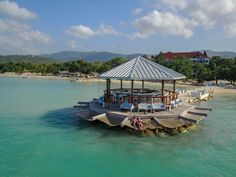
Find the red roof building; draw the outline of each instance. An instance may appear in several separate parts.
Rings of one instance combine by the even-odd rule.
[[[209,56],[208,58],[207,54],[205,50],[202,54],[202,52],[197,51],[195,52],[170,52],[164,53],[162,52],[161,51],[159,55],[163,56],[165,60],[166,59],[168,61],[174,60],[178,58],[179,57],[184,57],[191,60],[195,62],[198,62],[209,63]]]

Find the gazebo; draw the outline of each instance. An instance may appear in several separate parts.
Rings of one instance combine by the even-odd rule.
[[[197,123],[207,116],[208,111],[212,109],[206,108],[201,108],[185,104],[178,98],[178,95],[175,91],[176,80],[180,80],[186,78],[185,76],[181,74],[142,57],[139,56],[122,64],[100,75],[100,78],[106,79],[106,90],[104,90],[104,95],[99,97],[99,99],[96,98],[89,102],[78,102],[80,108],[77,115],[88,121],[100,121],[111,127],[116,126],[126,127],[130,130],[141,132],[150,135],[154,134],[164,136],[163,134],[167,133],[172,135],[181,132],[185,132],[186,128],[190,127],[193,123]],[[154,83],[161,82],[161,89],[158,89],[150,87],[144,88],[144,81],[149,81]],[[120,88],[111,88],[111,79],[120,80]],[[165,90],[165,81],[172,82],[173,84],[173,89]],[[123,88],[123,80],[130,81],[131,85],[127,88]],[[134,88],[134,81],[141,81],[142,85],[137,88]],[[164,111],[170,111],[167,113]]]
[[[104,92],[105,103],[112,103],[112,92],[118,92],[123,93],[124,90],[130,94],[128,94],[129,100],[127,101],[134,104],[134,98],[143,97],[160,98],[165,105],[171,100],[177,98],[178,96],[175,91],[176,80],[181,80],[186,78],[184,75],[173,70],[156,63],[150,60],[144,58],[140,56],[137,57],[122,64],[100,75],[100,78],[106,79],[106,89]],[[161,92],[158,94],[145,93],[144,83],[145,81],[160,82],[162,83]],[[120,80],[120,89],[111,89],[111,79]],[[165,90],[165,81],[173,81],[173,90]],[[131,88],[128,90],[123,88],[123,80],[131,81]],[[134,81],[142,81],[142,89],[134,89]]]

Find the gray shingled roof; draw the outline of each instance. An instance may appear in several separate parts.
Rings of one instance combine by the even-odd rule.
[[[140,56],[137,57],[122,64],[100,75],[100,78],[109,79],[114,79],[133,80],[178,80],[186,78],[185,76],[173,70],[163,66],[144,58]]]

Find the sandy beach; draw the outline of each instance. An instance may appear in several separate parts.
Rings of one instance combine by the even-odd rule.
[[[52,75],[43,76],[39,75],[35,75],[31,74],[32,75],[27,74],[23,74],[9,73],[5,74],[7,73],[0,73],[0,77],[13,77],[27,79],[34,79],[51,80],[63,80],[67,81],[82,82],[105,82],[105,80],[97,78],[79,78],[79,79],[71,77],[54,76]]]
[[[72,82],[105,82],[105,80],[104,79],[96,78],[76,78],[70,77],[52,76],[44,76],[29,74],[25,74],[7,73],[0,73],[0,77],[10,77],[26,79],[32,79],[51,80],[62,80]],[[190,90],[203,88],[203,86],[198,86],[194,85],[189,82],[182,82],[180,81],[176,83],[176,87],[179,88],[177,87],[185,88]],[[214,86],[215,93],[220,94],[236,94],[236,89],[220,87],[216,87]],[[145,85],[150,86],[162,85],[160,84],[162,83],[147,82],[146,81]],[[166,83],[165,85],[168,87],[172,87],[172,83]],[[112,83],[118,83],[121,81],[117,80],[112,80]],[[134,83],[138,85],[141,84],[141,81],[137,81]],[[125,83],[129,84],[129,81],[122,81]]]

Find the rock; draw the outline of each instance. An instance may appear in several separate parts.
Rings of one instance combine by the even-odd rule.
[[[164,132],[166,132],[168,134],[172,134],[172,129],[170,128],[165,127],[163,128]]]
[[[173,136],[179,134],[179,131],[176,129],[171,129],[170,134]]]
[[[186,133],[187,131],[187,129],[183,127],[179,127],[179,132],[182,133]]]
[[[160,130],[163,129],[163,126],[156,126],[156,128]]]
[[[165,132],[160,132],[157,134],[161,137],[165,137],[170,136]]]
[[[157,128],[155,131],[156,136],[157,134],[158,136],[159,131]]]
[[[145,130],[145,135],[150,136],[155,136],[155,134],[152,130],[148,129]]]
[[[189,124],[187,127],[188,130],[193,130],[197,129],[197,126],[194,124]]]

